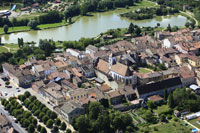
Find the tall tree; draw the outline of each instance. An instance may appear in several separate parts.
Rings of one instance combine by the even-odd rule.
[[[174,106],[174,99],[173,94],[170,93],[169,97],[168,98],[168,103],[169,107],[173,108]]]
[[[164,100],[167,101],[168,97],[168,92],[166,88],[164,91]]]
[[[168,24],[167,29],[167,31],[171,32],[171,26],[172,25]]]
[[[3,27],[5,35],[6,34],[7,34],[9,29],[8,25],[4,25]]]
[[[130,23],[128,30],[129,31],[127,32],[132,34],[134,31],[134,27],[133,23]]]

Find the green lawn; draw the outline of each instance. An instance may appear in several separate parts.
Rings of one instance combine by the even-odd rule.
[[[151,127],[152,133],[191,133],[191,130],[189,126],[185,126],[183,122],[181,121],[177,122],[171,121],[173,122],[165,123],[161,123],[159,126],[159,124],[155,126]],[[154,130],[157,129],[157,131]]]
[[[163,106],[158,106],[157,109],[153,110],[154,112],[158,114],[163,114],[161,113],[167,112],[171,110],[168,105],[161,105]]]
[[[17,27],[10,27],[8,31],[8,33],[15,32],[23,31],[27,31],[30,30],[30,27],[26,26],[21,26]],[[4,34],[4,31],[2,27],[0,29],[0,34]]]
[[[150,1],[144,0],[142,2],[134,4],[138,7],[136,8],[149,7],[155,7],[160,5],[156,5],[156,3]]]
[[[200,124],[196,123],[197,122],[197,118],[195,119],[194,119],[187,121],[198,128],[200,128]]]
[[[9,49],[10,47],[10,52],[14,53],[15,52],[19,49],[18,44],[5,44],[4,46],[8,47]]]
[[[152,71],[146,68],[139,68],[138,72],[139,70],[139,73],[148,73],[152,72]]]
[[[7,52],[8,52],[8,49],[4,48],[5,47],[0,46],[0,53]]]

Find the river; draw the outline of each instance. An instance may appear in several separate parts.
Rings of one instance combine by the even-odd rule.
[[[153,27],[157,25],[157,23],[160,23],[161,27],[165,27],[169,24],[172,26],[184,26],[187,21],[188,21],[186,17],[179,15],[172,16],[158,17],[149,20],[135,21],[134,21],[127,19],[122,18],[118,15],[127,11],[126,9],[118,9],[116,10],[100,13],[94,13],[93,16],[85,16],[81,17],[74,23],[70,25],[61,27],[48,29],[44,30],[33,31],[14,33],[7,35],[3,35],[2,38],[2,42],[5,43],[17,43],[17,39],[19,38],[23,38],[25,42],[30,41],[28,42],[33,41],[37,43],[39,42],[39,39],[52,39],[56,41],[58,40],[63,41],[74,40],[78,40],[82,37],[94,37],[98,35],[103,32],[107,31],[109,29],[123,28],[127,28],[131,22],[140,26],[140,27],[144,27],[149,26]]]

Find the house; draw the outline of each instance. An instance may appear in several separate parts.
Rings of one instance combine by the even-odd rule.
[[[195,67],[199,67],[200,65],[200,57],[192,55],[188,55],[188,62],[191,66]]]
[[[46,97],[47,101],[51,102],[54,106],[58,106],[64,104],[62,103],[66,102],[66,100],[64,96],[61,91],[61,86],[58,84],[54,82],[51,82],[47,84],[43,90],[45,94],[45,99]]]
[[[103,92],[107,92],[111,90],[111,86],[110,88],[107,84],[104,84],[99,87],[98,88],[99,90]]]
[[[183,86],[186,86],[196,83],[195,75],[194,71],[187,66],[181,66],[180,69],[180,75]]]
[[[155,95],[159,95],[163,96],[164,95],[164,91],[166,88],[168,92],[170,92],[177,88],[181,88],[182,87],[182,83],[180,77],[174,77],[176,78],[171,78],[164,80],[163,80],[156,82],[143,85],[138,86],[136,89],[136,94],[138,98],[141,98],[146,99],[150,96]]]
[[[88,98],[89,94],[87,90],[80,88],[77,89],[68,91],[66,95],[70,97],[71,100],[77,100],[83,98]]]
[[[150,101],[154,101],[153,102],[158,104],[162,102],[163,102],[163,98],[161,96],[157,95],[155,95],[148,97],[149,102]]]
[[[191,112],[189,110],[185,109],[186,110],[177,111],[179,110],[174,110],[174,115],[177,117],[183,116],[189,114]]]
[[[71,90],[72,89],[73,90],[78,88],[74,85],[74,84],[67,80],[62,80],[61,83],[62,87],[66,88],[64,89]]]
[[[6,63],[5,63],[3,64],[2,65],[3,71],[5,75],[9,76],[12,81],[19,86],[24,87],[30,87],[32,82],[34,79],[34,77],[32,75],[30,70],[29,69],[21,70],[18,68],[10,64]]]
[[[35,81],[37,82],[32,83],[32,89],[38,93],[40,92],[41,88],[43,88],[45,85],[43,81],[41,80],[39,81]]]
[[[113,90],[108,92],[107,91],[108,97],[109,98],[110,98],[111,105],[112,104],[114,105],[122,103],[122,98],[125,98],[123,93],[122,95],[121,92],[118,90]]]
[[[91,78],[95,76],[95,72],[93,68],[89,66],[82,66],[81,69],[83,73],[83,75],[87,78]]]
[[[136,74],[133,73],[133,70],[130,69],[130,67],[125,65],[118,62],[116,62],[116,58],[117,57],[113,56],[113,54],[110,54],[109,59],[109,76],[110,74],[113,78],[114,79],[118,80],[126,84],[136,84],[137,82],[137,78]]]
[[[81,52],[78,50],[69,48],[65,50],[67,51],[66,52],[70,53],[72,56],[79,57],[81,56]]]
[[[98,48],[94,46],[90,45],[86,47],[86,51],[85,52],[91,55],[97,52],[98,50]]]
[[[200,94],[200,87],[194,84],[193,84],[189,86],[190,89],[197,94]]]
[[[167,70],[162,71],[158,72],[144,73],[138,73],[138,83],[142,85],[143,84],[145,84],[151,82],[155,82],[166,79],[176,77],[178,76],[178,74],[177,70],[173,69],[169,69]]]
[[[41,66],[43,65],[34,65],[33,67],[32,65],[32,70],[35,75],[41,79],[45,78],[45,71],[43,67]]]
[[[62,61],[57,61],[56,60],[55,65],[58,71],[62,72],[63,71],[67,69],[68,68],[68,64]]]
[[[68,101],[70,102],[65,102],[63,106],[61,108],[61,114],[62,116],[67,122],[72,123],[74,119],[75,118],[79,116],[84,114],[84,112],[85,112],[83,107],[79,104],[73,101]]]

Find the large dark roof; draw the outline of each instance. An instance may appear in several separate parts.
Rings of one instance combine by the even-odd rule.
[[[180,78],[181,77],[175,77],[177,78],[172,78],[157,82],[144,85],[138,86],[137,88],[139,94],[141,94],[139,95],[144,94],[157,91],[165,89],[165,88],[169,88],[175,86],[180,85],[182,84]]]

